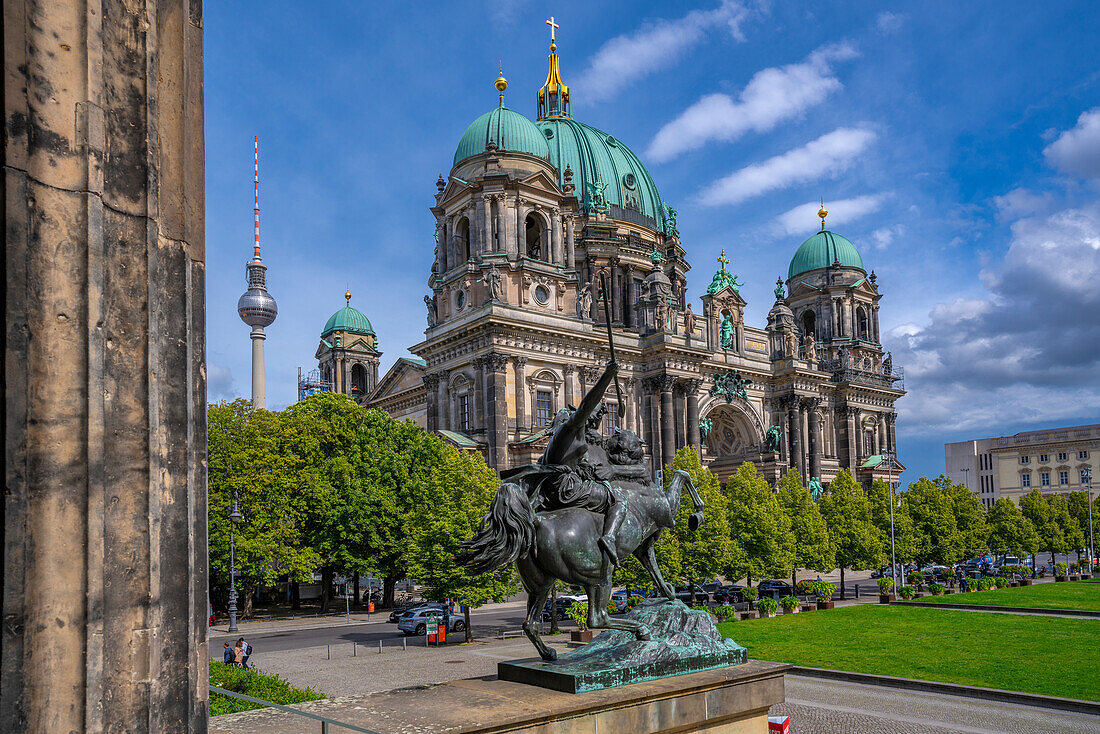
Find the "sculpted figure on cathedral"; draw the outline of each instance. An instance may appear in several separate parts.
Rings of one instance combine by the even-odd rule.
[[[729,350],[734,348],[734,329],[731,314],[724,315],[719,328],[719,339],[721,348]]]
[[[888,351],[882,363],[882,370],[883,374],[888,376],[892,375],[892,354]]]
[[[696,330],[696,317],[693,312],[691,304],[687,303],[684,315],[685,333],[689,336],[695,335]]]
[[[484,278],[488,290],[490,302],[505,302],[503,278],[496,265],[494,263],[487,272]]]
[[[782,435],[780,426],[776,425],[772,425],[768,429],[765,436],[765,447],[767,452],[772,453],[778,453],[780,450],[781,436]]]
[[[427,321],[429,327],[434,327],[437,323],[437,312],[436,303],[434,297],[430,295],[425,295],[424,300],[427,310]]]
[[[578,289],[576,300],[576,312],[577,318],[584,319],[590,317],[592,304],[592,296],[590,283],[585,283],[582,287]]]
[[[785,356],[789,358],[798,358],[798,339],[796,334],[792,331],[788,331],[785,337]]]
[[[818,502],[824,491],[824,489],[818,477],[814,477],[809,480],[807,487],[810,493],[811,498],[814,503]]]
[[[812,333],[808,333],[805,340],[805,359],[813,363],[817,362],[816,341]]]
[[[700,440],[702,444],[706,444],[710,432],[713,426],[713,422],[711,418],[704,418],[699,421],[700,435]]]

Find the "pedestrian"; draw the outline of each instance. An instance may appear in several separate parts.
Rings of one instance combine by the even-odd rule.
[[[233,650],[230,646],[229,642],[224,642],[223,659],[223,663],[227,665],[233,664],[234,658]]]
[[[967,576],[963,575],[960,580],[960,592],[969,592]]]
[[[237,644],[242,649],[242,657],[241,661],[242,667],[247,668],[248,666],[248,660],[252,652],[252,646],[242,637],[238,639]]]
[[[233,664],[239,666],[243,667],[244,663],[243,640],[238,640],[233,649]]]

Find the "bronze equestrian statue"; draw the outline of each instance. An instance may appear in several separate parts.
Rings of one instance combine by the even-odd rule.
[[[619,369],[613,360],[577,408],[565,408],[555,417],[546,451],[537,464],[501,472],[503,481],[477,534],[464,544],[456,560],[480,573],[514,562],[529,598],[523,629],[544,660],[556,660],[556,652],[542,641],[538,633],[539,619],[556,580],[584,587],[588,595],[588,627],[595,629],[619,629],[631,632],[640,640],[651,639],[647,626],[631,619],[611,619],[607,612],[613,573],[621,558],[632,553],[650,574],[658,593],[674,601],[674,589],[664,580],[655,560],[654,544],[661,530],[673,527],[680,509],[681,491],[686,488],[696,508],[687,525],[694,531],[702,521],[703,504],[685,471],[676,471],[666,490],[651,481],[643,457],[643,443],[632,431],[618,430],[605,439],[597,433],[604,394]]]

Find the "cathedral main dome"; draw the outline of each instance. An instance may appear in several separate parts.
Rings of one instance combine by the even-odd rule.
[[[326,323],[320,337],[324,338],[337,331],[348,333],[364,335],[375,335],[372,326],[364,314],[350,305],[346,305],[331,316]]]
[[[526,153],[546,160],[550,154],[546,139],[543,134],[533,122],[523,115],[501,105],[477,118],[466,130],[460,140],[454,156],[453,165],[457,166],[463,160],[485,152],[490,140],[494,142],[500,151],[515,153]]]
[[[865,270],[861,256],[853,244],[845,237],[823,229],[805,241],[798,249],[790,262],[788,279],[813,270],[827,268],[837,261],[842,266]]]

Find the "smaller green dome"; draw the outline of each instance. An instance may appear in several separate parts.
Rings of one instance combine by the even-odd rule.
[[[503,106],[499,106],[477,118],[466,130],[460,140],[453,159],[453,165],[457,165],[465,159],[485,152],[491,139],[500,151],[525,153],[545,159],[549,158],[549,148],[545,136],[533,122],[526,117]]]
[[[363,335],[375,335],[371,324],[365,315],[356,309],[348,305],[336,312],[327,321],[321,335],[322,339],[337,331]]]
[[[788,279],[810,271],[830,267],[835,261],[845,267],[864,269],[862,258],[852,243],[844,237],[823,229],[805,241],[797,250],[790,263],[788,274]]]

